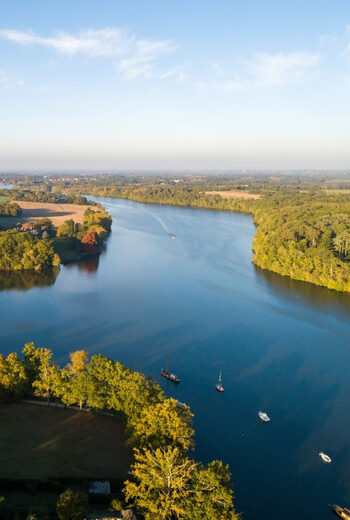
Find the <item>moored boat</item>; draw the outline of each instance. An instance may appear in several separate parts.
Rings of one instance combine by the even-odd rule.
[[[174,373],[170,373],[169,371],[165,369],[161,369],[161,375],[167,379],[174,383],[178,383],[180,382],[180,378],[175,374]]]
[[[271,419],[270,418],[265,412],[260,411],[259,410],[258,415],[261,421],[266,422],[270,422]]]
[[[345,520],[350,520],[350,510],[347,508],[343,508],[336,504],[335,503],[332,507],[334,512],[341,518]]]
[[[331,459],[328,455],[323,452],[320,452],[319,455],[325,463],[331,463],[332,460]]]
[[[220,371],[217,384],[216,383],[215,387],[218,392],[223,392],[224,390],[222,382],[222,376]]]

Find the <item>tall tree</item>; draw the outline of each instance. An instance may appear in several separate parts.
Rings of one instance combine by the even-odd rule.
[[[136,481],[126,481],[124,490],[127,501],[132,501],[142,513],[146,520],[166,520],[184,518],[186,501],[191,493],[190,481],[197,464],[189,458],[184,456],[181,450],[175,446],[153,450],[147,449],[141,450],[135,449],[135,463],[132,467],[131,473]]]
[[[192,492],[188,497],[186,501],[185,511],[185,519],[200,520],[204,519],[208,520],[238,520],[239,516],[235,512],[233,504],[233,493],[230,476],[229,468],[220,461],[213,461],[206,466],[198,465],[192,475],[191,484]]]
[[[192,438],[194,431],[191,426],[193,415],[187,405],[181,405],[174,399],[170,398],[151,406],[143,408],[142,412],[133,425],[134,433],[138,443],[143,446],[162,447],[169,445],[174,446],[178,446],[186,450],[191,446],[195,444]]]

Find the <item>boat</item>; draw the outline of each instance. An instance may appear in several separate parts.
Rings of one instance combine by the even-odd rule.
[[[332,460],[331,459],[328,455],[322,452],[320,452],[319,455],[325,463],[331,463]]]
[[[174,383],[179,383],[180,381],[180,379],[176,374],[172,373],[165,369],[161,369],[161,375],[170,381]]]
[[[174,234],[172,234],[171,237],[173,240],[176,239],[176,235]]]
[[[270,418],[265,412],[260,411],[259,410],[258,415],[261,420],[261,421],[266,422],[270,422],[271,419]]]
[[[224,390],[222,383],[222,376],[220,371],[217,384],[216,383],[215,387],[218,392],[223,392]]]
[[[333,511],[341,518],[345,520],[350,520],[350,510],[346,508],[343,508],[338,505],[334,504],[332,507]]]

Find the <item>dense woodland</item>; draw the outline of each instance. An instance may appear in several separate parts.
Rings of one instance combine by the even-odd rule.
[[[219,461],[214,461],[206,465],[193,461],[188,452],[194,446],[192,422],[193,415],[188,406],[165,396],[160,386],[152,379],[102,355],[94,355],[89,359],[86,351],[80,350],[70,354],[70,362],[62,368],[54,361],[52,351],[46,348],[36,348],[32,342],[24,346],[21,357],[15,351],[6,356],[0,355],[0,402],[11,402],[27,397],[39,399],[90,408],[96,412],[109,411],[122,418],[125,423],[126,434],[134,449],[134,463],[131,468],[130,479],[124,483],[124,501],[143,515],[146,520],[203,520],[234,520],[238,518],[233,506],[233,493],[228,466]]]
[[[240,212],[253,215],[257,231],[253,245],[253,261],[255,265],[295,279],[309,282],[339,291],[350,291],[350,177],[345,175],[309,175],[292,176],[263,175],[225,176],[188,176],[180,177],[104,176],[98,177],[84,176],[70,180],[69,178],[57,178],[55,182],[59,188],[74,193],[85,192],[93,195],[127,199],[141,202]],[[242,198],[229,199],[219,195],[207,195],[204,191],[230,189],[262,195],[259,200],[249,200]]]

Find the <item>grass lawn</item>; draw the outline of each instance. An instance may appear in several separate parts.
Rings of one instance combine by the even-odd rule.
[[[44,479],[50,477],[125,478],[132,461],[132,451],[125,445],[124,426],[118,419],[69,410],[50,408],[49,407],[15,403],[17,404],[0,404],[0,478],[29,479]]]

